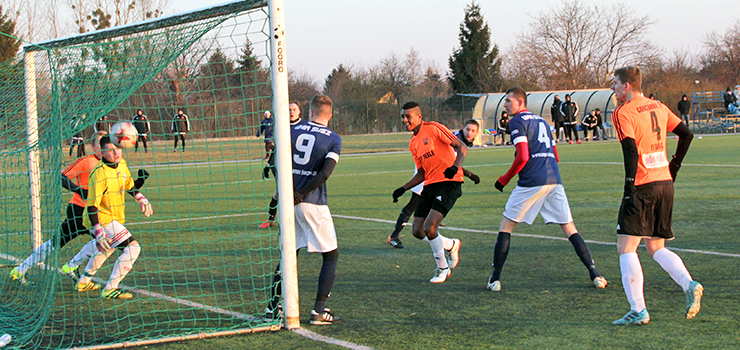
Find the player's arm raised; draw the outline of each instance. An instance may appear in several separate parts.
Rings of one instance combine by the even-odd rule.
[[[336,159],[330,158],[326,158],[323,167],[316,175],[307,185],[300,189],[294,191],[294,204],[298,204],[302,202],[305,197],[311,192],[326,182],[332,173],[337,163]]]

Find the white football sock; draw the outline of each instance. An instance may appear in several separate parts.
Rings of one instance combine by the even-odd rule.
[[[630,304],[631,310],[639,312],[646,308],[643,289],[644,281],[643,273],[637,253],[625,253],[619,256],[622,276],[623,287],[628,300]]]
[[[422,241],[429,242],[429,241],[428,237],[425,236],[422,240]]]
[[[113,253],[114,249],[111,249],[105,252],[97,252],[89,261],[85,269],[85,273],[80,277],[79,283],[86,284],[90,282],[91,276],[95,275],[97,271],[102,265],[109,256]]]
[[[45,260],[48,256],[54,249],[51,240],[49,240],[40,245],[37,249],[18,266],[17,269],[21,274],[25,274],[31,268],[41,262]]]
[[[112,272],[109,280],[105,288],[106,290],[118,288],[119,284],[131,270],[140,253],[141,249],[139,245],[137,244],[127,246],[117,260]]]
[[[438,268],[448,268],[448,264],[445,255],[442,239],[441,240],[439,236],[435,238],[430,240],[429,241],[430,245],[432,249],[435,260]]]
[[[66,264],[73,269],[81,265],[86,260],[93,256],[97,251],[96,245],[96,241],[92,240],[83,246],[80,251]]]
[[[442,235],[438,233],[438,237],[442,239],[443,245],[444,250],[451,250],[454,244],[454,242],[452,239],[445,237]]]
[[[653,259],[660,264],[660,265],[671,277],[676,283],[680,285],[684,292],[688,290],[692,278],[685,266],[681,258],[676,254],[666,248],[662,248],[653,253]]]

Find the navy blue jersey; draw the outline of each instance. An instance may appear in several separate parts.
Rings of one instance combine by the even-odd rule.
[[[261,124],[256,136],[260,137],[260,133],[264,135],[265,141],[269,141],[271,142],[273,138],[273,134],[274,120],[273,118],[266,118],[262,120]]]
[[[549,126],[545,120],[539,116],[525,110],[510,120],[511,137],[514,145],[523,142],[528,143],[529,155],[530,157],[523,169],[519,173],[519,178],[517,185],[523,187],[532,187],[553,184],[561,184],[562,182],[560,177],[559,170],[553,149],[554,142]]]
[[[338,162],[339,157],[341,150],[342,141],[339,135],[326,126],[311,122],[307,122],[292,126],[291,125],[293,180],[294,189],[300,189],[304,187],[323,169],[325,160],[329,158],[333,159]],[[302,202],[320,205],[327,205],[327,191],[325,182],[308,194]]]

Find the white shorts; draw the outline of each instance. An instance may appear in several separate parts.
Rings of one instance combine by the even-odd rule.
[[[530,225],[534,222],[538,213],[541,214],[546,224],[550,223],[565,224],[569,223],[573,221],[567,197],[562,184],[555,184],[533,187],[523,187],[517,186],[512,192],[506,204],[503,216],[513,221],[518,223],[523,221]]]
[[[330,211],[327,205],[318,205],[310,203],[299,203],[295,208],[295,222],[296,244],[296,249],[307,247],[308,252],[327,252],[332,251],[338,248],[335,229]]]
[[[108,240],[108,242],[111,248],[117,247],[120,243],[125,241],[132,236],[131,234],[125,226],[117,221],[114,220],[103,227],[103,232]]]

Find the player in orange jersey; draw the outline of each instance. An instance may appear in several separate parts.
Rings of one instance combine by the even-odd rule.
[[[418,170],[411,180],[393,192],[394,203],[406,191],[423,182],[424,186],[415,210],[413,224],[413,234],[416,238],[428,241],[432,249],[437,266],[434,277],[429,282],[434,283],[443,283],[450,274],[450,270],[456,267],[459,259],[460,240],[446,238],[437,232],[439,225],[462,194],[463,173],[462,164],[467,152],[467,146],[444,125],[434,122],[423,122],[420,106],[415,102],[409,102],[403,105],[401,113],[403,122],[408,131],[413,131],[414,135],[408,144]],[[451,265],[445,256],[445,251],[449,251]]]
[[[636,251],[643,238],[648,252],[683,290],[686,296],[685,318],[691,319],[699,312],[703,286],[693,280],[680,257],[665,247],[665,240],[673,240],[672,221],[673,198],[674,192],[673,183],[693,137],[692,133],[685,124],[662,103],[644,97],[641,88],[642,76],[638,67],[624,67],[616,70],[612,88],[618,101],[624,103],[613,112],[613,120],[623,151],[626,172],[624,194],[618,216],[617,232],[618,236],[618,248],[623,285],[631,310],[622,318],[612,323],[616,325],[638,325],[648,323],[650,319],[643,295],[643,272]],[[680,137],[674,157],[669,161],[666,151],[666,132],[672,132]]]

